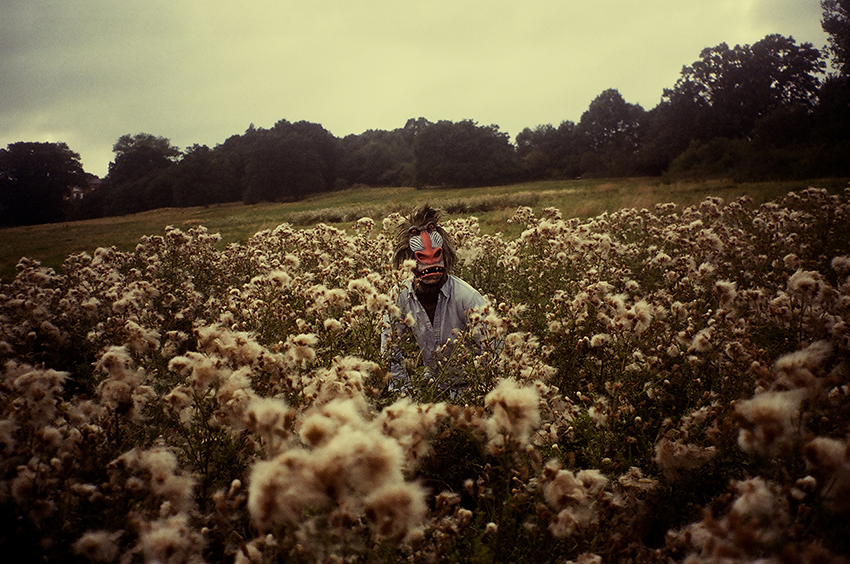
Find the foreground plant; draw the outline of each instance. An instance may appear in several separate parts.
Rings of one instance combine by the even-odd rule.
[[[849,368],[850,348],[850,196],[810,189],[754,209],[745,198],[728,204],[713,198],[687,209],[624,210],[583,221],[562,219],[558,210],[519,208],[513,220],[526,227],[517,240],[480,234],[475,217],[452,219],[447,227],[458,241],[458,273],[488,296],[488,304],[471,313],[471,325],[436,372],[424,370],[415,343],[397,343],[414,386],[402,395],[389,381],[390,363],[379,348],[383,319],[398,316],[393,294],[408,273],[388,268],[398,215],[358,221],[351,234],[323,225],[304,231],[285,225],[257,234],[245,244],[221,247],[203,228],[144,238],[132,254],[106,249],[70,256],[59,273],[22,258],[15,279],[0,285],[0,547],[55,561],[240,562],[304,561],[715,562],[842,561],[849,553],[847,524],[850,460]],[[449,395],[440,384],[441,374],[462,375],[468,386]]]

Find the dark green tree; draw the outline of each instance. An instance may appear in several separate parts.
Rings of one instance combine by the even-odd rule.
[[[250,156],[262,142],[267,130],[255,127],[252,122],[242,135],[233,135],[212,150],[216,161],[220,163],[225,173],[224,177],[228,183],[228,191],[236,194],[236,201],[240,200],[245,189],[244,180],[246,170]]]
[[[172,146],[168,138],[160,137],[145,133],[141,133],[133,135],[127,134],[120,137],[112,148],[116,158],[109,164],[109,170],[105,181],[112,185],[118,185],[151,176],[176,163],[182,153],[177,147]]]
[[[837,140],[850,140],[850,75],[833,75],[826,79],[819,92],[819,103],[814,113],[817,127],[816,132],[821,141],[826,142]]]
[[[754,74],[759,88],[763,89],[766,109],[761,115],[766,115],[779,108],[798,107],[809,109],[817,102],[817,95],[826,67],[821,52],[810,43],[797,44],[793,38],[772,33],[752,46],[752,64],[750,69]]]
[[[241,141],[230,143],[235,149],[231,159],[242,180],[242,201],[251,204],[263,201],[293,201],[318,193],[333,190],[336,183],[338,163],[340,155],[339,140],[318,124],[306,122],[291,123],[282,119],[270,130],[257,129],[249,130]]]
[[[636,153],[640,145],[645,111],[640,105],[627,103],[617,89],[607,89],[595,98],[583,114],[577,127],[578,147],[581,154],[581,171],[582,175],[603,176],[622,176],[636,173]]]
[[[303,147],[297,137],[290,135],[274,136],[269,134],[247,159],[243,184],[242,200],[249,205],[263,201],[295,201],[309,194],[322,192],[326,188],[321,172],[322,167],[319,157],[315,152]]]
[[[829,35],[828,44],[828,50],[834,65],[840,73],[846,76],[850,75],[850,0],[821,0],[821,6],[823,10],[822,29]]]
[[[576,129],[576,125],[571,121],[564,121],[556,128],[549,124],[537,126],[533,129],[525,128],[516,137],[517,152],[523,176],[527,179],[562,178],[574,178],[581,174],[579,163],[581,150],[579,135]]]
[[[369,130],[359,135],[349,135],[341,140],[342,152],[340,175],[345,180],[347,185],[360,184],[371,186],[408,186],[414,184],[414,154],[411,139],[402,128],[391,131],[377,130]]]
[[[507,183],[516,179],[519,171],[515,150],[507,134],[500,131],[497,125],[479,126],[472,119],[455,123],[444,119],[436,123],[426,125],[415,133],[414,150],[416,161],[416,181],[419,186],[429,185],[451,187],[483,186]]]
[[[815,124],[814,137],[818,147],[816,159],[820,175],[843,176],[850,174],[850,0],[821,0],[821,6],[823,10],[822,27],[829,36],[827,49],[837,73],[829,76],[819,91],[819,102],[814,114]]]
[[[636,150],[638,146],[641,121],[644,111],[642,107],[638,105],[627,103],[619,92],[615,89],[609,89],[604,91],[590,103],[588,110],[584,112],[578,125],[580,135],[584,138],[585,145],[588,150],[595,152],[631,152]]]
[[[207,205],[219,203],[238,201],[240,197],[239,184],[237,179],[233,178],[232,172],[225,161],[215,151],[204,145],[194,145],[186,150],[180,162],[166,172],[165,176],[172,185],[173,205],[178,207]]]
[[[417,135],[428,127],[434,124],[422,116],[418,118],[409,118],[402,130],[406,142],[412,146]]]
[[[128,134],[119,138],[112,148],[116,158],[110,163],[108,173],[101,188],[102,193],[92,200],[102,199],[103,213],[108,216],[124,215],[173,205],[172,184],[164,173],[176,165],[182,153],[177,147],[172,146],[169,139],[145,133],[132,135]]]
[[[74,187],[84,188],[87,184],[87,179],[80,161],[80,156],[63,143],[35,142],[19,142],[8,145],[6,149],[0,151],[0,225],[28,225],[64,221],[68,202]]]
[[[523,174],[527,179],[540,179],[550,176],[557,176],[552,163],[556,145],[556,130],[551,124],[539,125],[533,129],[526,127],[516,136],[517,154],[520,161]]]
[[[699,118],[702,108],[696,104],[688,103],[678,103],[674,104],[669,100],[662,100],[656,107],[647,112],[644,127],[644,141],[638,155],[641,168],[652,175],[660,175],[666,170],[671,162],[689,146],[696,129],[694,125]]]
[[[338,169],[341,156],[340,141],[320,124],[301,120],[290,124],[285,119],[276,124],[275,129],[282,126],[292,131],[295,135],[299,136],[302,142],[318,155],[320,163],[320,174],[323,180],[324,186],[321,191],[334,190],[338,177]]]
[[[825,65],[818,50],[809,43],[797,45],[794,39],[776,35],[769,35],[752,46],[747,45],[730,48],[724,43],[701,52],[699,61],[683,68],[681,77],[672,89],[665,89],[663,99],[669,103],[666,126],[688,132],[687,139],[708,140],[717,137],[740,138],[748,135],[758,119],[786,106],[799,105],[810,108],[814,105]]]

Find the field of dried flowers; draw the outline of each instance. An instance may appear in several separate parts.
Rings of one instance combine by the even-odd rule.
[[[477,345],[461,337],[440,374],[464,374],[470,386],[453,397],[417,364],[416,343],[399,342],[415,385],[403,398],[387,383],[388,365],[379,348],[382,322],[398,314],[392,292],[408,273],[389,269],[390,241],[401,216],[391,214],[379,225],[365,217],[348,233],[324,225],[302,230],[285,224],[219,251],[216,236],[200,228],[143,238],[133,253],[104,248],[68,257],[59,273],[23,258],[14,279],[0,287],[0,550],[66,562],[761,562],[835,562],[850,554],[850,195],[809,189],[757,207],[745,198],[727,204],[713,197],[689,208],[630,209],[585,220],[562,220],[558,210],[519,208],[512,220],[526,227],[518,239],[480,234],[475,217],[452,219],[446,227],[458,239],[459,275],[488,295],[490,306],[472,315]]]

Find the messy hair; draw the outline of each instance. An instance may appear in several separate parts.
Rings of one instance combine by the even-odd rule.
[[[427,203],[407,215],[406,222],[400,227],[396,237],[396,244],[393,255],[393,267],[398,269],[405,260],[414,259],[414,252],[409,248],[410,231],[411,227],[420,227],[431,222],[435,223],[437,232],[443,237],[443,255],[447,273],[451,271],[456,261],[456,254],[454,248],[454,242],[450,235],[440,226],[439,221],[444,213],[441,209],[431,208]]]

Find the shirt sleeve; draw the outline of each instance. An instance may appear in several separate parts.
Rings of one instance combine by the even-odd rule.
[[[465,313],[476,307],[480,307],[486,304],[487,302],[480,292],[464,281],[460,279],[455,279],[455,290],[456,298],[458,298],[463,305],[463,309]]]
[[[481,293],[463,280],[457,278],[455,288],[455,292],[456,296],[462,304],[464,327],[467,327],[470,310],[486,305],[488,303]],[[475,344],[478,354],[483,353],[483,335],[479,326],[474,327],[469,327],[471,336]]]

